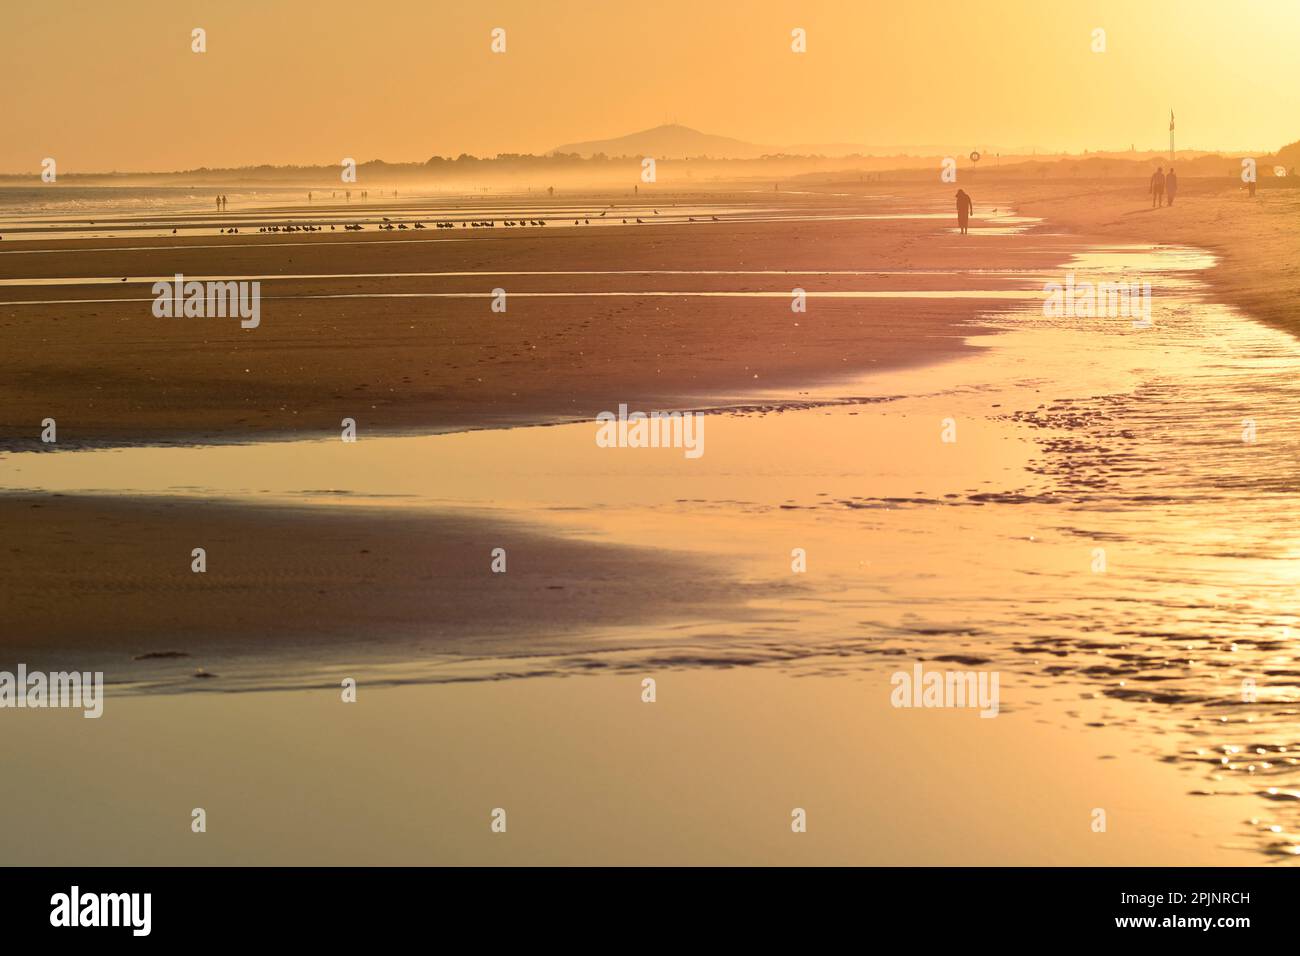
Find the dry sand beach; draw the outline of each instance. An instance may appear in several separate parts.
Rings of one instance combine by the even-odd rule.
[[[242,213],[238,237],[208,218],[175,217],[176,239],[125,220],[98,237],[5,239],[0,250],[0,516],[16,533],[0,551],[5,663],[100,663],[117,690],[88,740],[67,713],[28,713],[0,751],[49,784],[0,796],[33,823],[0,836],[7,859],[44,861],[70,816],[83,828],[57,852],[58,862],[691,862],[1210,864],[1288,861],[1300,851],[1299,772],[1289,728],[1297,693],[1287,598],[1300,524],[1276,512],[1292,493],[1300,348],[1286,332],[1295,312],[1275,291],[1295,284],[1294,197],[1274,190],[1255,202],[1192,184],[1177,207],[1140,216],[1141,187],[989,183],[968,238],[955,233],[948,189],[872,183],[760,194],[738,188],[656,196],[652,203],[599,194],[564,197],[565,210],[618,206],[641,225],[565,223],[522,229],[257,235],[257,223],[329,220],[318,207]],[[999,670],[1004,679],[1000,716],[891,708],[891,675],[916,663]],[[1157,302],[1152,330],[1114,319],[1046,319],[1042,286],[1069,273],[1147,278]],[[154,319],[151,283],[178,273],[262,281],[262,325],[246,331],[233,319]],[[676,449],[597,449],[593,419],[618,407],[706,410],[707,452],[695,462]],[[184,809],[173,828],[160,823],[195,791],[228,823],[219,846],[194,859]],[[371,222],[446,220],[449,204],[411,200],[365,210]],[[492,845],[469,826],[493,806],[511,806],[512,842]],[[68,802],[73,777],[102,762],[129,761],[138,775],[97,774],[87,802]],[[809,808],[811,841],[790,845],[790,808]],[[318,834],[348,821],[364,838],[325,846]],[[357,707],[338,707],[340,679],[361,682]],[[43,418],[58,420],[58,450],[40,444]],[[1241,443],[1241,418],[1259,418],[1259,445]],[[209,571],[191,574],[190,548],[206,547]],[[1095,807],[1109,809],[1110,833],[1089,830]],[[490,573],[491,549],[509,551],[508,573]],[[338,441],[342,418],[357,420],[359,441]],[[646,676],[659,683],[653,708],[640,702]],[[791,312],[793,288],[807,290],[807,312]],[[508,313],[490,311],[496,287],[506,289]],[[792,573],[793,548],[807,552],[808,572]],[[1242,701],[1247,676],[1266,691]]]

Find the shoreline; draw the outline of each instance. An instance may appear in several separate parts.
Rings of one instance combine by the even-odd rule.
[[[1141,184],[1127,183],[1061,195],[1062,188],[1029,190],[1016,206],[1028,215],[1040,216],[1056,225],[1094,238],[1131,240],[1199,248],[1214,254],[1216,260],[1205,276],[1216,294],[1254,320],[1300,337],[1300,266],[1300,188],[1263,189],[1255,199],[1249,199],[1241,189],[1218,180],[1186,179],[1173,207],[1150,208],[1149,198],[1141,194]]]

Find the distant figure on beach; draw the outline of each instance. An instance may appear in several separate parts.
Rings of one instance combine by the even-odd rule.
[[[1152,177],[1150,186],[1151,190],[1153,208],[1157,208],[1162,205],[1165,186],[1165,176],[1162,168],[1158,168]]]
[[[221,197],[219,194],[216,198],[215,202],[217,210],[220,211],[221,207]]]
[[[957,213],[960,233],[964,235],[968,234],[968,228],[969,218],[973,209],[973,203],[970,197],[963,190],[959,189],[956,195],[956,199]]]
[[[310,204],[312,201],[312,194],[309,190],[307,198]]]
[[[1178,187],[1178,180],[1172,166],[1166,176],[1165,183],[1166,205],[1172,206],[1175,199]]]

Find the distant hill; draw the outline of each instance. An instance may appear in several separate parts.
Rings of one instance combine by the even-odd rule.
[[[1278,163],[1290,169],[1300,167],[1300,140],[1280,148],[1277,154]]]
[[[779,150],[727,137],[708,134],[677,124],[668,124],[615,138],[567,144],[555,148],[550,152],[564,154],[578,154],[585,157],[600,154],[612,157],[627,156],[648,156],[665,159],[679,159],[703,157],[745,159],[756,158]]]
[[[775,145],[758,144],[706,133],[678,124],[668,124],[614,138],[565,144],[552,149],[546,155],[575,154],[585,157],[603,155],[610,158],[651,156],[660,159],[755,159],[767,156],[845,157],[850,156],[966,156],[974,146],[987,154],[1028,155],[1033,151],[1031,147],[999,147],[988,144],[955,144],[867,145],[856,143],[806,143]]]

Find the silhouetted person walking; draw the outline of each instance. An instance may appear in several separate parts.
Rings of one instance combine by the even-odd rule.
[[[1178,180],[1172,166],[1166,176],[1165,185],[1166,205],[1172,206],[1175,199],[1178,187]]]
[[[1164,174],[1162,168],[1158,168],[1151,178],[1151,185],[1152,203],[1154,209],[1162,205],[1166,179]]]
[[[956,195],[956,201],[958,221],[960,234],[964,235],[968,234],[968,225],[970,216],[973,210],[973,203],[970,197],[963,190],[959,189]]]

